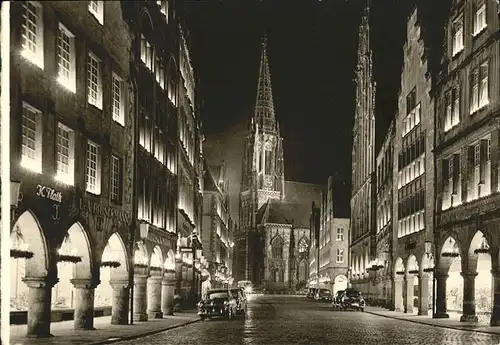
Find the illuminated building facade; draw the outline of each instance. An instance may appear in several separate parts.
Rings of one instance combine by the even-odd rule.
[[[461,313],[461,321],[477,321],[480,314],[489,313],[491,325],[500,325],[500,306],[498,247],[498,230],[500,226],[500,215],[498,206],[500,202],[499,143],[500,137],[500,5],[497,0],[454,1],[446,24],[442,72],[434,92],[436,107],[436,201],[437,205],[436,226],[433,251],[436,263],[436,318],[448,317],[451,312]],[[458,288],[458,297],[454,300],[449,297],[450,290],[454,287]]]
[[[51,321],[74,318],[74,329],[92,329],[94,313],[111,314],[111,324],[126,324],[128,320],[130,254],[130,232],[133,216],[133,193],[134,131],[134,99],[129,93],[128,81],[130,77],[129,50],[132,42],[127,25],[123,22],[120,2],[89,1],[85,2],[51,2],[24,1],[11,3],[11,186],[14,192],[13,205],[11,266],[12,270],[11,323],[27,323],[27,335],[33,337],[49,337]]]
[[[232,261],[234,242],[233,236],[234,226],[234,222],[230,216],[229,207],[229,183],[226,173],[226,164],[214,165],[207,165],[205,171],[205,188],[203,194],[204,198],[203,203],[203,227],[202,240],[205,256],[209,265],[210,281],[212,287],[221,287],[225,284],[229,284],[232,277]]]

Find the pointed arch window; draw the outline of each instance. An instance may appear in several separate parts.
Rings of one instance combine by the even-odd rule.
[[[265,174],[270,174],[271,172],[271,166],[272,154],[271,149],[270,147],[266,147],[265,154]]]
[[[277,236],[272,242],[272,257],[275,259],[283,259],[283,241],[281,237]]]

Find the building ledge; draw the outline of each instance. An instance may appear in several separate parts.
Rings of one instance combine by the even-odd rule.
[[[497,206],[500,205],[500,193],[496,192],[485,197],[480,198],[446,210],[442,211],[437,214],[437,222],[438,226],[442,226],[450,224],[478,221],[492,217],[500,217],[500,208]]]

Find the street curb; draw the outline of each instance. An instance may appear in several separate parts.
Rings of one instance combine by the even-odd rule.
[[[392,319],[409,322],[428,326],[449,329],[458,330],[462,331],[479,333],[500,336],[500,334],[498,333],[482,330],[464,328],[444,325],[439,325],[433,324],[426,322],[414,320],[399,318],[398,317],[381,314],[374,312],[365,310],[365,313],[368,313],[374,315]]]
[[[170,330],[186,326],[200,321],[202,319],[195,319],[197,320],[193,320],[183,323],[174,325],[164,328],[137,334],[136,334],[132,336],[125,337],[121,337],[117,339],[100,341],[96,342],[89,343],[88,345],[97,345],[110,344],[123,341],[127,341],[136,339],[152,335]]]

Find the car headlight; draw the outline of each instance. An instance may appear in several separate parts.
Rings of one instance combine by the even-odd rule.
[[[202,307],[204,303],[201,301],[198,303],[198,307],[202,308],[200,307]]]
[[[245,292],[248,293],[252,293],[253,289],[251,286],[247,286],[245,289]]]

